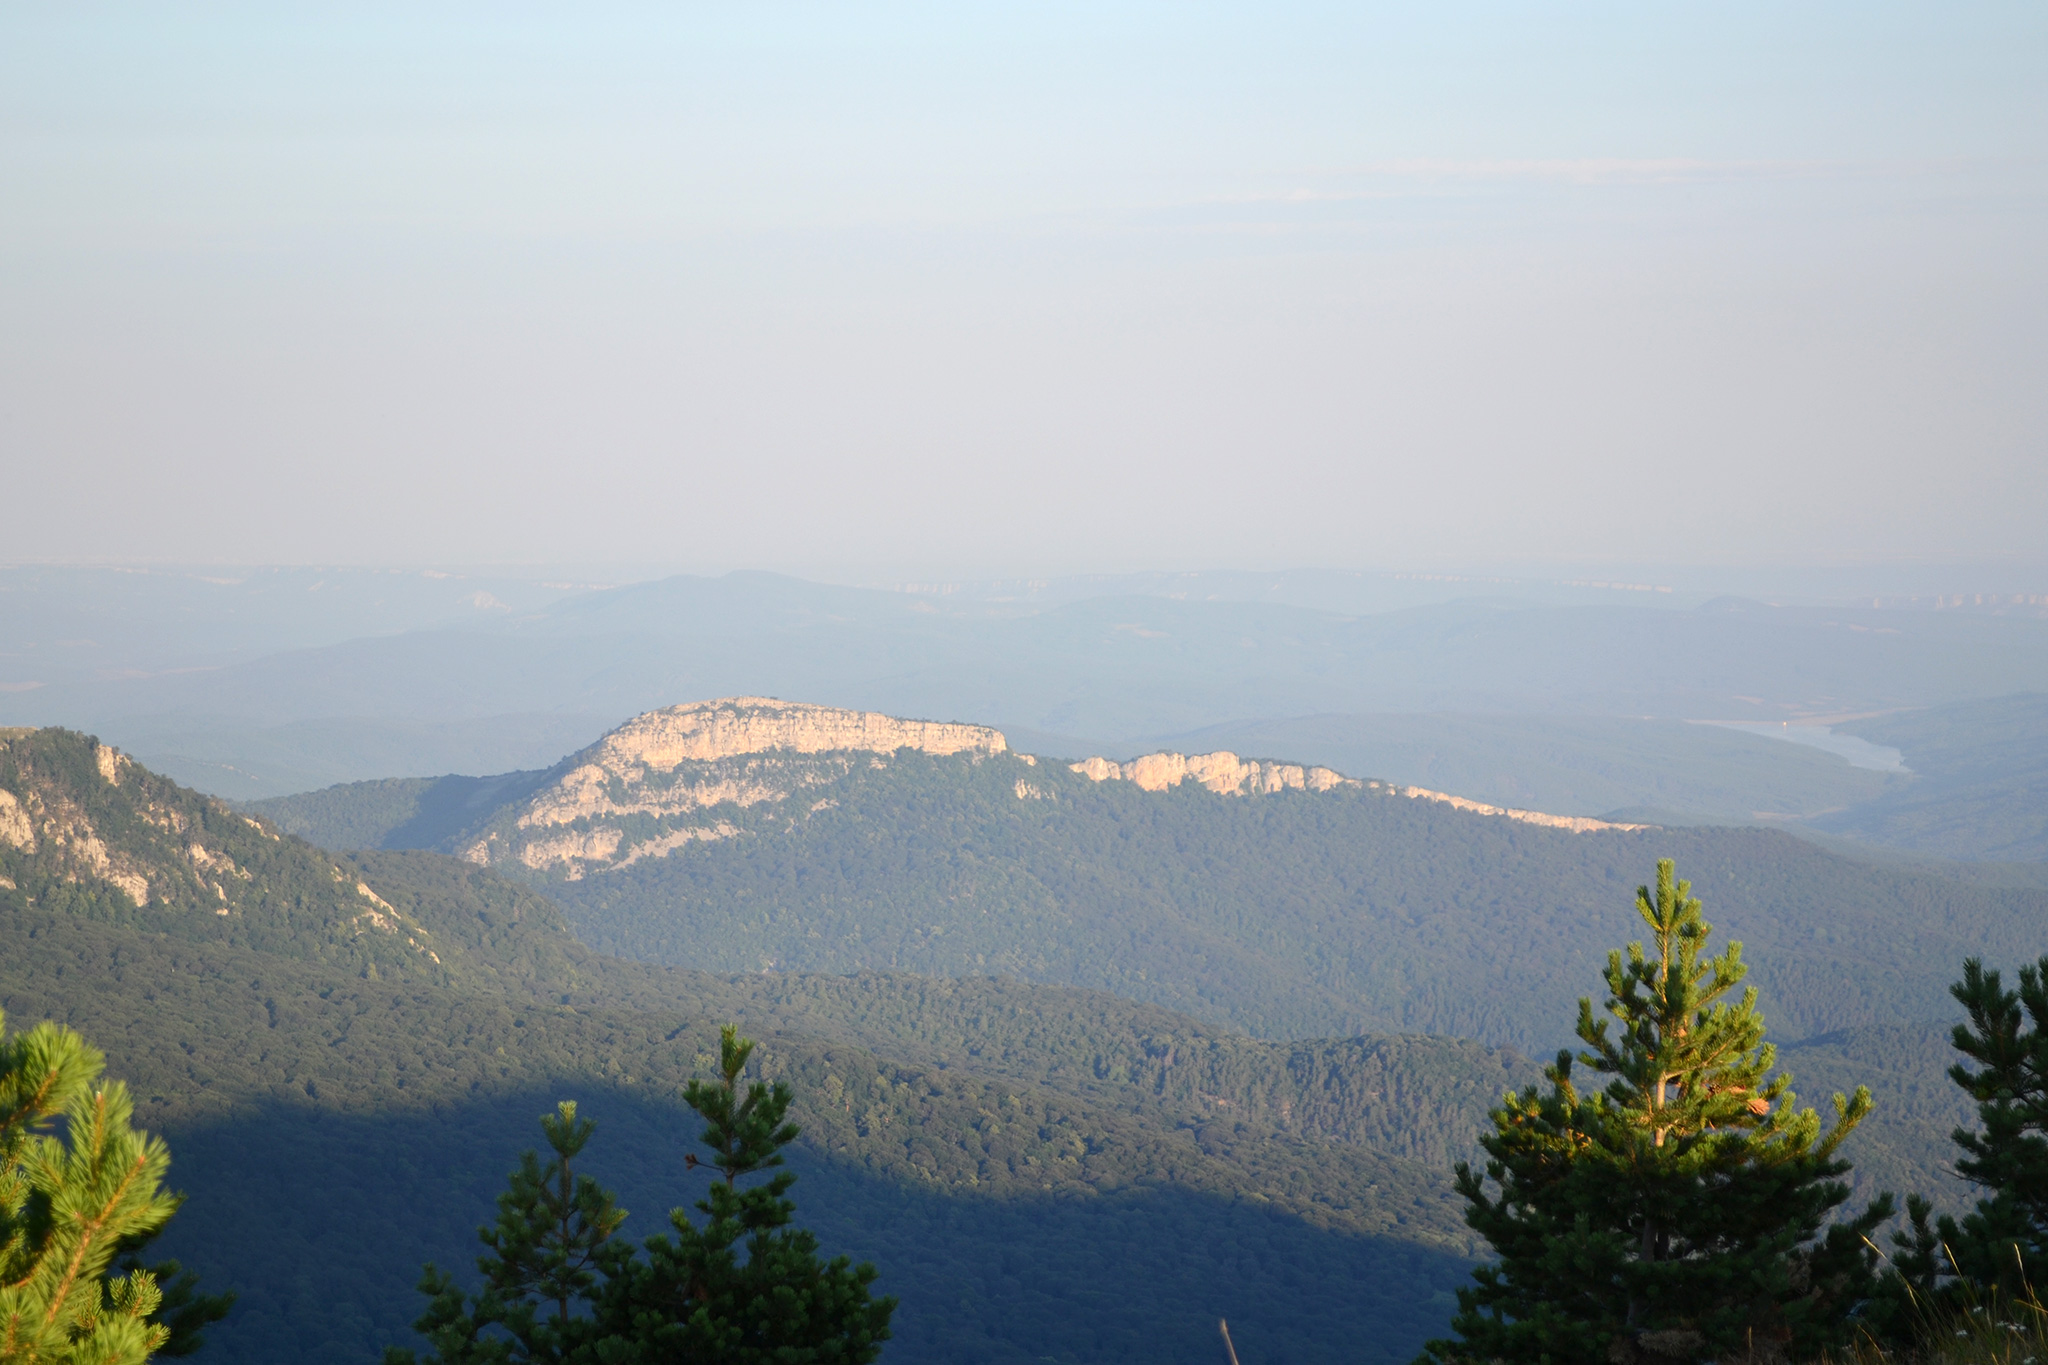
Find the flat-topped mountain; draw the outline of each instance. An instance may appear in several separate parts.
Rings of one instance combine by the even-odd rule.
[[[433,846],[476,863],[573,881],[759,832],[763,823],[733,819],[733,814],[799,799],[797,818],[830,808],[834,800],[819,793],[861,771],[882,770],[899,755],[1001,761],[1036,770],[1036,757],[1012,753],[1003,733],[987,726],[910,719],[762,697],[733,697],[672,707],[638,716],[542,774],[508,775],[468,791],[453,821],[407,835],[398,846]],[[1253,759],[1220,750],[1207,754],[1154,753],[1119,762],[1096,756],[1064,766],[1094,782],[1121,781],[1158,794],[1188,781],[1218,796],[1250,796],[1351,789],[1441,802],[1467,810],[1578,831],[1643,828],[1471,803],[1442,793],[1348,777],[1326,767]],[[1010,783],[1017,800],[1042,799],[1050,788],[1028,771]],[[309,802],[286,801],[267,808],[302,820]]]
[[[675,852],[693,841],[730,837],[740,831],[722,820],[705,822],[703,812],[777,802],[842,778],[860,762],[878,763],[901,751],[938,756],[1003,754],[1008,746],[1002,733],[987,727],[915,720],[760,697],[737,697],[665,708],[637,717],[559,765],[523,801],[496,814],[456,851],[478,865],[514,864],[527,870],[557,872],[571,879]]]
[[[0,1004],[14,1021],[61,1018],[99,1042],[172,1145],[189,1202],[166,1249],[245,1300],[209,1351],[226,1361],[363,1359],[404,1334],[418,1262],[466,1263],[477,1218],[548,1104],[574,1095],[602,1122],[591,1168],[643,1212],[679,1203],[675,1095],[727,1019],[763,1036],[766,1065],[801,1095],[800,1206],[833,1248],[876,1258],[906,1301],[892,1355],[905,1361],[1153,1358],[1199,1351],[1201,1322],[1225,1312],[1289,1359],[1402,1361],[1434,1330],[1471,1246],[1443,1177],[1497,1092],[1533,1072],[1514,1052],[1440,1036],[1302,1038],[1290,1020],[1409,1010],[1443,1021],[1567,1023],[1606,946],[1630,934],[1629,885],[1657,852],[1676,852],[1722,926],[1750,939],[1782,1059],[1810,1095],[1872,1083],[1880,1113],[1854,1140],[1858,1188],[1930,1188],[1960,1114],[1942,1077],[1940,1029],[1895,1015],[1939,991],[1966,941],[2009,961],[2042,920],[2043,899],[1894,878],[1755,831],[1565,831],[1414,799],[1384,784],[1266,781],[1216,791],[1189,779],[1154,789],[992,749],[870,752],[804,799],[701,808],[747,833],[578,878],[528,870],[526,883],[429,851],[335,855],[156,776],[85,735],[11,732],[0,750]],[[674,970],[591,953],[540,891],[562,898],[585,941],[613,936],[657,960],[776,952],[813,961],[917,960],[957,978]],[[401,822],[518,812],[550,774],[464,780],[438,815],[414,793]],[[1109,994],[1042,983],[1097,980],[1296,1040],[1268,1040]],[[846,751],[770,751],[686,762],[837,762]],[[392,817],[390,783],[325,796]],[[1857,1013],[1882,1025],[1806,1038]]]

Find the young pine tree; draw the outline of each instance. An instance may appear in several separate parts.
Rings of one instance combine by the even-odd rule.
[[[719,1079],[691,1082],[683,1098],[705,1122],[709,1160],[686,1154],[684,1167],[717,1172],[711,1189],[695,1207],[706,1219],[700,1228],[682,1208],[670,1212],[672,1235],[655,1235],[639,1249],[614,1235],[626,1215],[595,1181],[570,1169],[594,1129],[568,1102],[542,1123],[555,1157],[545,1167],[529,1152],[499,1201],[498,1223],[479,1232],[490,1253],[478,1261],[486,1283],[472,1296],[430,1265],[420,1286],[432,1302],[415,1327],[433,1346],[433,1365],[755,1365],[867,1365],[879,1352],[896,1302],[871,1296],[874,1267],[820,1259],[814,1235],[791,1226],[794,1205],[786,1196],[795,1175],[780,1170],[764,1183],[742,1188],[739,1181],[783,1165],[782,1149],[799,1133],[785,1118],[793,1097],[785,1084],[740,1083],[754,1045],[729,1026],[722,1031]],[[385,1365],[417,1365],[414,1352],[393,1347]]]
[[[113,1275],[115,1256],[158,1231],[178,1207],[178,1197],[160,1189],[170,1158],[161,1140],[132,1128],[132,1103],[120,1081],[103,1082],[104,1056],[70,1030],[48,1022],[8,1039],[0,1016],[0,1365],[70,1364],[131,1365],[148,1360],[170,1341],[171,1330],[155,1318],[163,1302],[154,1276],[144,1268]],[[61,1119],[62,1137],[48,1132]]]
[[[1624,1365],[1726,1358],[1809,1358],[1848,1339],[1850,1312],[1872,1289],[1875,1257],[1866,1235],[1892,1211],[1887,1195],[1856,1219],[1823,1227],[1849,1194],[1836,1150],[1872,1107],[1867,1089],[1834,1100],[1836,1123],[1824,1137],[1815,1111],[1797,1107],[1788,1076],[1777,1075],[1753,987],[1730,999],[1747,974],[1738,942],[1717,958],[1704,955],[1711,927],[1669,860],[1662,860],[1655,890],[1638,888],[1636,906],[1652,940],[1608,955],[1604,1017],[1582,998],[1576,1030],[1584,1051],[1560,1051],[1542,1087],[1505,1097],[1481,1143],[1489,1156],[1483,1176],[1461,1162],[1456,1173],[1469,1224],[1489,1240],[1499,1260],[1476,1271],[1451,1324],[1458,1338],[1428,1343],[1424,1360],[1538,1362],[1548,1365]],[[1588,1094],[1574,1081],[1575,1065],[1607,1083]]]
[[[525,1152],[498,1202],[498,1219],[478,1233],[488,1252],[477,1261],[485,1283],[475,1296],[466,1295],[453,1278],[428,1264],[419,1287],[431,1304],[414,1328],[435,1348],[431,1359],[444,1365],[489,1365],[513,1361],[549,1365],[587,1358],[601,1332],[583,1308],[596,1290],[601,1273],[614,1272],[630,1263],[631,1249],[613,1245],[613,1236],[627,1215],[592,1177],[575,1173],[572,1164],[594,1132],[594,1123],[578,1117],[576,1103],[567,1100],[539,1121],[554,1157],[543,1167],[534,1151]],[[413,1365],[413,1351],[392,1348],[385,1355],[386,1365]]]
[[[239,1298],[233,1290],[215,1294],[199,1292],[200,1276],[174,1259],[150,1261],[143,1255],[161,1231],[155,1231],[124,1241],[108,1284],[116,1285],[139,1270],[148,1274],[159,1289],[160,1304],[149,1316],[149,1321],[166,1329],[166,1339],[151,1358],[184,1358],[196,1353],[206,1345],[205,1329],[227,1316]],[[107,1307],[114,1307],[110,1296]]]
[[[714,1153],[708,1161],[688,1157],[690,1166],[706,1165],[716,1173],[706,1198],[695,1205],[706,1221],[698,1227],[681,1208],[670,1212],[673,1235],[648,1238],[645,1262],[635,1264],[631,1278],[615,1280],[599,1311],[633,1339],[646,1360],[719,1362],[734,1365],[862,1365],[878,1357],[896,1301],[870,1295],[877,1272],[869,1263],[853,1267],[845,1256],[822,1262],[813,1233],[791,1226],[794,1204],[785,1196],[797,1177],[782,1169],[762,1184],[740,1189],[739,1180],[783,1166],[782,1151],[799,1133],[785,1118],[793,1095],[782,1082],[739,1084],[754,1045],[728,1026],[722,1030],[719,1079],[691,1082],[684,1099],[708,1124],[701,1140]]]
[[[1952,1043],[1967,1061],[1951,1068],[1950,1076],[1975,1102],[1983,1131],[1957,1130],[1951,1135],[1962,1151],[1956,1170],[1986,1192],[1960,1221],[1945,1214],[1931,1225],[1932,1205],[1917,1194],[1908,1198],[1909,1231],[1896,1235],[1898,1269],[1924,1300],[1947,1301],[1953,1306],[1990,1297],[2031,1298],[2029,1283],[2048,1263],[2048,958],[2020,969],[2018,991],[2005,990],[1999,972],[1985,971],[1979,959],[1966,960],[1962,979],[1950,989],[1966,1012],[1966,1022],[1955,1026]]]

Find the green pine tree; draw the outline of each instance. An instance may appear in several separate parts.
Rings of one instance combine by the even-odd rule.
[[[631,1253],[611,1243],[627,1214],[592,1177],[575,1173],[572,1164],[594,1132],[595,1124],[578,1116],[576,1103],[566,1100],[539,1121],[554,1157],[543,1167],[535,1151],[527,1151],[499,1199],[496,1223],[478,1230],[487,1252],[477,1263],[485,1284],[476,1296],[467,1295],[451,1276],[428,1264],[419,1288],[430,1300],[429,1310],[414,1328],[434,1346],[434,1359],[447,1365],[481,1365],[504,1361],[557,1363],[586,1357],[600,1333],[583,1308],[598,1286],[601,1273],[625,1264]],[[396,1347],[386,1351],[386,1365],[414,1362],[414,1352]]]
[[[161,1298],[160,1305],[150,1315],[150,1321],[166,1328],[167,1337],[152,1358],[181,1358],[193,1355],[206,1344],[205,1329],[228,1316],[239,1296],[233,1291],[213,1294],[199,1292],[200,1277],[174,1258],[148,1262],[142,1254],[159,1233],[155,1232],[125,1242],[114,1267],[116,1274],[109,1284],[142,1270],[156,1282]]]
[[[845,1256],[822,1262],[813,1233],[791,1226],[794,1204],[786,1195],[796,1176],[780,1169],[764,1183],[741,1189],[740,1180],[784,1165],[782,1151],[799,1133],[785,1118],[793,1097],[786,1084],[754,1082],[741,1091],[740,1079],[754,1046],[728,1025],[722,1031],[719,1079],[691,1082],[684,1099],[708,1124],[701,1140],[714,1154],[708,1162],[689,1156],[690,1166],[708,1165],[717,1175],[706,1197],[695,1205],[706,1221],[700,1227],[680,1208],[669,1214],[674,1236],[652,1236],[630,1280],[617,1280],[601,1311],[637,1344],[644,1360],[729,1362],[733,1365],[863,1365],[879,1356],[896,1300],[872,1297],[873,1265],[852,1266]]]
[[[729,1026],[722,1030],[719,1078],[691,1083],[682,1097],[705,1121],[709,1160],[686,1154],[686,1169],[709,1168],[717,1177],[696,1210],[706,1217],[701,1228],[683,1208],[670,1211],[671,1234],[651,1236],[640,1249],[614,1236],[626,1216],[608,1192],[570,1167],[594,1131],[569,1102],[541,1121],[555,1157],[545,1166],[529,1151],[499,1200],[498,1221],[478,1234],[490,1252],[478,1261],[485,1283],[473,1296],[430,1264],[419,1287],[431,1302],[415,1329],[433,1345],[432,1365],[638,1365],[702,1362],[724,1365],[865,1365],[878,1355],[896,1301],[872,1297],[873,1266],[821,1260],[813,1234],[792,1226],[791,1172],[779,1170],[764,1183],[742,1189],[740,1180],[783,1166],[782,1151],[799,1133],[785,1118],[793,1097],[786,1084],[740,1083],[754,1046]],[[413,1351],[392,1347],[385,1365],[418,1365]]]
[[[1467,1222],[1490,1241],[1499,1260],[1476,1271],[1451,1324],[1458,1338],[1429,1342],[1423,1359],[1584,1365],[1725,1358],[1809,1358],[1848,1340],[1851,1310],[1872,1291],[1875,1257],[1866,1235],[1892,1212],[1888,1195],[1856,1219],[1827,1223],[1848,1195],[1837,1150],[1872,1107],[1867,1088],[1834,1100],[1836,1122],[1824,1137],[1817,1113],[1797,1107],[1788,1076],[1777,1074],[1753,987],[1730,999],[1747,974],[1738,942],[1717,958],[1704,955],[1711,927],[1669,860],[1662,860],[1655,890],[1638,888],[1636,907],[1653,939],[1608,955],[1604,1019],[1582,998],[1576,1030],[1584,1051],[1561,1051],[1546,1073],[1549,1085],[1505,1097],[1482,1144],[1489,1157],[1482,1175],[1461,1162],[1456,1184],[1468,1203]],[[1574,1080],[1575,1064],[1607,1084],[1584,1094]]]
[[[149,1359],[171,1342],[172,1329],[158,1319],[164,1303],[155,1274],[137,1266],[115,1275],[116,1256],[153,1236],[177,1209],[180,1199],[160,1187],[170,1159],[163,1141],[132,1127],[132,1105],[123,1083],[103,1080],[104,1056],[73,1031],[49,1022],[6,1039],[0,1015],[0,1365],[132,1365]],[[61,1137],[48,1131],[61,1120]]]
[[[1979,959],[1969,959],[1951,993],[1966,1010],[1966,1022],[1955,1027],[1951,1041],[1968,1062],[1955,1064],[1949,1075],[1975,1102],[1982,1131],[1958,1129],[1951,1135],[1962,1152],[1956,1171],[1986,1191],[1966,1216],[1933,1218],[1932,1204],[1918,1194],[1907,1198],[1909,1229],[1896,1235],[1898,1270],[1926,1304],[1945,1303],[1952,1307],[1987,1298],[2023,1299],[2032,1297],[2030,1282],[2048,1262],[2048,1110],[2048,956],[2020,969],[2018,991],[2006,991],[1998,971],[1986,971]]]

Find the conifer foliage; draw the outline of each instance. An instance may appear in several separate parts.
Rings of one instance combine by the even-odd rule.
[[[627,1214],[593,1178],[575,1173],[572,1165],[596,1127],[578,1116],[575,1102],[564,1101],[540,1122],[554,1157],[543,1168],[535,1151],[527,1151],[498,1200],[498,1218],[478,1234],[488,1253],[477,1261],[486,1283],[476,1297],[467,1296],[453,1278],[429,1264],[419,1288],[431,1298],[430,1310],[415,1326],[435,1346],[435,1359],[445,1362],[567,1361],[590,1339],[590,1324],[579,1319],[578,1310],[594,1291],[609,1243]],[[413,1360],[411,1351],[393,1350],[386,1361]]]
[[[596,1181],[571,1169],[595,1128],[567,1101],[541,1122],[554,1156],[545,1166],[529,1151],[500,1197],[497,1223],[481,1230],[483,1289],[471,1296],[430,1264],[419,1287],[432,1301],[415,1328],[432,1344],[434,1365],[652,1365],[656,1362],[718,1362],[725,1365],[863,1365],[877,1358],[896,1300],[872,1296],[873,1266],[820,1258],[814,1235],[795,1226],[782,1151],[800,1132],[785,1118],[794,1096],[785,1083],[741,1082],[754,1046],[729,1025],[722,1030],[719,1077],[690,1082],[683,1099],[708,1124],[701,1138],[712,1156],[685,1155],[684,1166],[716,1173],[707,1195],[695,1205],[701,1225],[684,1208],[670,1211],[671,1233],[651,1236],[637,1249],[615,1235],[627,1214]],[[385,1365],[417,1365],[413,1351],[393,1347]],[[774,1170],[767,1181],[741,1188],[741,1178]]]
[[[1866,1234],[1891,1214],[1889,1195],[1855,1218],[1822,1227],[1849,1195],[1838,1147],[1872,1108],[1868,1090],[1834,1098],[1835,1123],[1824,1136],[1817,1113],[1797,1107],[1788,1075],[1772,1075],[1774,1059],[1752,987],[1733,997],[1748,971],[1738,942],[1710,958],[1701,904],[1664,859],[1654,888],[1638,888],[1636,908],[1652,939],[1608,955],[1604,1017],[1582,998],[1576,1029],[1583,1051],[1561,1051],[1546,1072],[1548,1086],[1508,1095],[1492,1113],[1484,1174],[1461,1162],[1456,1174],[1470,1225],[1492,1243],[1499,1260],[1476,1271],[1451,1324],[1458,1338],[1429,1343],[1424,1359],[1604,1364],[1721,1358],[1808,1358],[1847,1339],[1851,1309],[1871,1292],[1875,1258]],[[1607,1082],[1598,1091],[1580,1091],[1575,1066]]]
[[[1951,992],[1966,1011],[1966,1022],[1956,1026],[1951,1039],[1966,1061],[1951,1068],[1950,1076],[1976,1104],[1982,1131],[1959,1129],[1951,1135],[1961,1151],[1956,1171],[1986,1191],[1961,1220],[1945,1214],[1931,1224],[1932,1204],[1918,1195],[1908,1197],[1909,1231],[1896,1236],[1900,1274],[1921,1294],[1956,1304],[1991,1297],[2031,1299],[2028,1277],[2048,1262],[2048,958],[2020,968],[2017,991],[2007,990],[1998,971],[1986,971],[1980,959],[1971,958]]]
[[[163,1303],[155,1274],[138,1266],[114,1275],[116,1257],[159,1231],[178,1206],[178,1197],[160,1188],[170,1160],[163,1141],[133,1128],[131,1101],[121,1081],[103,1081],[104,1057],[73,1031],[48,1022],[6,1039],[0,1016],[0,1361],[7,1365],[134,1365],[159,1352],[171,1339],[171,1329],[155,1319]]]

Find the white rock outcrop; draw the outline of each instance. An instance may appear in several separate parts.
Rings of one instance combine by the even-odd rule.
[[[1357,787],[1446,804],[1460,810],[1574,832],[1648,829],[1654,826],[1608,822],[1585,817],[1561,816],[1523,809],[1499,807],[1419,787],[1403,787],[1345,777],[1329,768],[1245,760],[1227,750],[1191,756],[1166,751],[1118,762],[1095,756],[1069,765],[1071,770],[1095,781],[1127,780],[1148,791],[1163,791],[1189,780],[1222,795],[1252,795],[1294,789],[1322,792],[1341,787]]]
[[[756,697],[736,697],[672,707],[640,715],[608,735],[595,746],[589,761],[618,774],[638,767],[668,772],[684,761],[704,761],[783,750],[807,754],[848,750],[888,754],[906,747],[937,756],[975,750],[999,754],[1009,747],[1001,731],[974,725],[899,719],[886,715]]]
[[[512,863],[577,879],[589,872],[676,854],[691,844],[736,837],[742,832],[730,824],[700,825],[705,810],[781,802],[799,791],[843,777],[859,762],[882,767],[889,756],[906,749],[929,755],[998,755],[1009,750],[1003,733],[990,727],[897,718],[882,714],[742,695],[672,707],[637,716],[574,757],[563,774],[525,800],[508,826],[501,825],[464,849],[463,856],[481,865]]]
[[[26,853],[35,853],[37,841],[33,824],[22,804],[12,792],[0,788],[0,842]]]
[[[727,768],[682,782],[660,781],[683,765],[779,754],[808,755],[847,752],[887,755],[906,748],[933,755],[1006,752],[1008,745],[1002,732],[983,726],[899,719],[880,714],[754,697],[734,697],[661,709],[632,719],[586,750],[575,768],[531,799],[517,820],[521,830],[566,825],[579,820],[633,814],[667,815],[727,803],[746,806],[783,798],[789,790],[768,764],[737,772]]]
[[[1070,769],[1096,781],[1127,780],[1148,791],[1163,791],[1190,779],[1214,793],[1226,795],[1252,795],[1294,789],[1322,792],[1341,786],[1362,786],[1360,782],[1323,767],[1244,760],[1228,750],[1190,756],[1168,751],[1147,755],[1119,763],[1096,756],[1070,765]]]
[[[1523,809],[1497,807],[1444,793],[1416,787],[1399,787],[1392,789],[1402,796],[1444,803],[1458,809],[1478,814],[1503,817],[1531,824],[1575,832],[1589,832],[1603,830],[1631,831],[1657,828],[1653,825],[1608,822],[1586,817],[1561,816]]]

